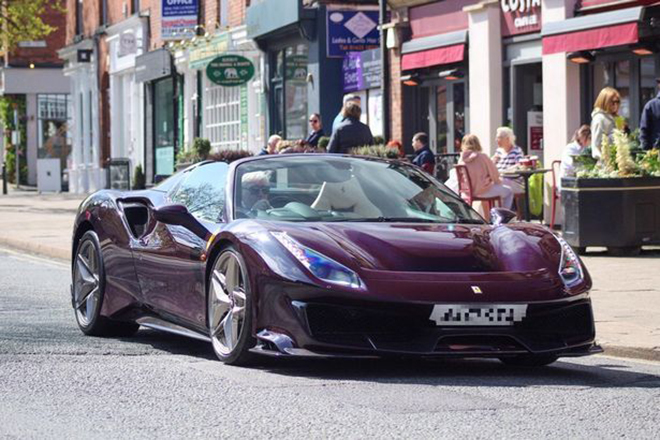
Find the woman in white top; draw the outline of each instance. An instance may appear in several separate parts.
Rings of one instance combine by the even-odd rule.
[[[599,160],[601,159],[601,148],[604,135],[609,142],[612,143],[612,132],[615,127],[615,117],[617,117],[621,102],[620,93],[612,87],[605,87],[600,92],[594,104],[594,108],[592,114],[591,129],[592,139],[591,143],[592,157]]]
[[[498,147],[492,159],[500,173],[504,172],[516,166],[523,157],[523,153],[520,147],[515,145],[516,138],[510,127],[499,127],[496,132],[496,140]],[[503,178],[503,185],[511,190],[515,194],[520,194],[524,193],[524,188],[520,179]]]

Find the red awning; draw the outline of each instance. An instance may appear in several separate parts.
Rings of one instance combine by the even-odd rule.
[[[402,70],[409,70],[445,64],[449,64],[464,61],[465,44],[459,44],[422,51],[402,55]]]
[[[637,43],[639,38],[638,29],[638,22],[632,22],[623,24],[556,35],[547,36],[543,38],[543,54],[546,55],[563,52],[573,52],[583,50],[589,50],[621,45]]]

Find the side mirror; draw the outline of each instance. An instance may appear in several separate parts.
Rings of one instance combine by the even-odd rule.
[[[210,233],[192,214],[191,215],[185,206],[178,204],[171,204],[155,208],[153,211],[154,218],[158,221],[165,224],[182,226],[192,232],[203,240],[208,240]]]
[[[508,223],[515,219],[517,214],[509,209],[501,208],[493,208],[490,212],[491,223],[496,226]]]

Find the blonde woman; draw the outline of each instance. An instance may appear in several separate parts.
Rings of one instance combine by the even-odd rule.
[[[465,165],[468,171],[474,195],[478,197],[502,197],[503,207],[511,209],[513,200],[513,194],[510,188],[505,187],[502,183],[499,173],[493,162],[483,151],[477,135],[469,134],[463,137],[461,145],[461,155],[459,163]]]
[[[601,147],[604,135],[611,142],[612,133],[615,126],[615,117],[617,117],[621,102],[621,98],[619,92],[613,88],[609,87],[605,87],[600,92],[594,104],[594,108],[592,113],[591,130],[591,148],[593,158],[600,160],[602,155],[601,152]]]

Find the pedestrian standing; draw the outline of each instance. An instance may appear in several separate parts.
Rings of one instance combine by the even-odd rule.
[[[615,127],[615,118],[618,114],[621,102],[620,93],[612,87],[605,87],[600,92],[594,104],[592,114],[591,129],[592,139],[591,143],[592,157],[598,160],[602,157],[601,149],[603,138],[612,143],[612,134]]]
[[[342,108],[335,118],[333,122],[332,129],[332,135],[343,121],[344,121],[345,117],[343,112],[348,102],[353,102],[357,103],[357,105],[361,107],[361,96],[354,94],[348,94],[343,97],[343,101]]]
[[[305,140],[305,142],[315,148],[319,147],[318,146],[319,139],[325,135],[322,127],[321,116],[317,113],[313,113],[309,119],[310,128],[310,132],[308,136]]]
[[[373,137],[370,128],[365,124],[360,122],[361,108],[359,104],[353,101],[348,101],[343,111],[344,120],[332,134],[328,147],[328,153],[334,153],[345,154],[350,153],[350,150],[357,147],[373,145]]]
[[[510,169],[515,167],[523,157],[523,152],[521,148],[515,145],[516,137],[511,128],[507,127],[499,127],[496,132],[496,142],[498,147],[492,159],[496,166],[497,170],[501,173],[505,172]],[[513,194],[520,194],[524,193],[524,187],[520,178],[515,179],[504,178],[502,180],[504,186],[510,188]]]
[[[268,138],[267,146],[261,150],[258,154],[259,155],[277,154],[277,149],[278,143],[282,140],[281,136],[277,135],[273,135]]]
[[[422,131],[414,135],[412,139],[412,145],[416,155],[413,160],[413,164],[418,166],[430,175],[434,175],[435,169],[435,157],[428,144],[428,135]]]
[[[648,150],[654,148],[660,148],[660,90],[659,93],[652,99],[647,102],[643,109],[640,121],[640,133],[639,137],[641,149]],[[660,89],[660,78],[656,78],[657,87]]]

